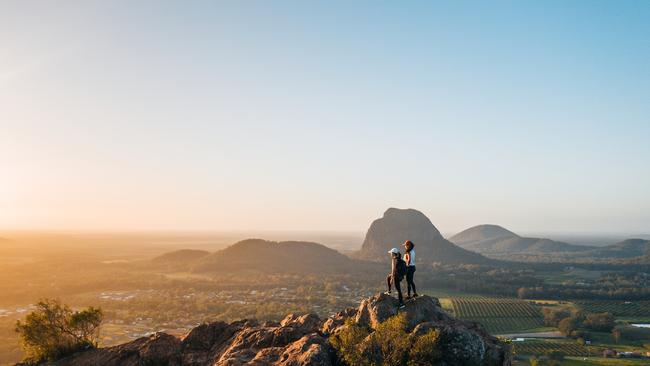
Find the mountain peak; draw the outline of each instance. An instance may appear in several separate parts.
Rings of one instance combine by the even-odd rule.
[[[359,258],[376,261],[388,260],[387,251],[393,247],[402,248],[402,244],[407,240],[414,242],[417,254],[416,259],[419,263],[426,264],[437,261],[444,261],[454,263],[484,263],[488,261],[485,257],[465,250],[455,245],[443,238],[439,231],[424,213],[414,209],[406,209],[390,208],[384,212],[382,217],[373,221],[368,230],[361,249],[357,254]]]

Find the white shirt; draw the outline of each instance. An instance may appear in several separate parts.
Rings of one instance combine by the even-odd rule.
[[[410,252],[406,252],[409,254],[409,262],[408,266],[415,266],[415,251],[413,248]]]

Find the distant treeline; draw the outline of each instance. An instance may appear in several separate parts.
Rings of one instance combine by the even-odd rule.
[[[550,284],[545,282],[542,275],[544,273],[564,271],[566,266],[559,267],[544,267],[544,272],[532,267],[528,269],[512,269],[473,265],[450,266],[444,265],[436,265],[431,270],[425,269],[418,273],[418,280],[421,286],[429,288],[443,288],[462,292],[534,299],[559,299],[628,300],[650,300],[650,276],[645,272],[637,272],[625,267],[626,271],[615,271],[608,267],[609,272],[603,272],[599,278],[594,280],[573,280],[558,284]],[[591,270],[603,267],[593,266]]]

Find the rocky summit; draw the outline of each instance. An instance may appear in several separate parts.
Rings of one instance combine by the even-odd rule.
[[[476,323],[454,319],[444,312],[436,298],[423,296],[407,301],[405,308],[398,309],[396,298],[383,294],[363,300],[357,309],[349,308],[326,319],[321,319],[315,314],[288,315],[280,322],[259,322],[251,320],[243,320],[230,323],[218,322],[200,325],[181,338],[159,332],[118,346],[89,350],[49,364],[59,366],[102,365],[106,366],[167,365],[212,365],[219,366],[264,365],[302,366],[311,365],[333,366],[345,364],[327,338],[353,323],[367,329],[370,334],[384,322],[399,313],[404,313],[408,335],[417,336],[433,329],[440,333],[442,355],[431,365],[511,365],[510,347],[490,335]]]

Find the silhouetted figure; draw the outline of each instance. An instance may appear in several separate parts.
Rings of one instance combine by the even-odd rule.
[[[414,280],[414,274],[416,270],[415,261],[415,256],[414,243],[408,240],[403,244],[405,248],[404,260],[407,266],[406,276],[407,286],[407,298],[411,298],[411,289],[413,293],[413,297],[418,297]]]
[[[406,263],[401,258],[401,254],[397,248],[392,248],[388,253],[390,254],[392,259],[391,272],[387,277],[387,285],[388,289],[387,294],[391,294],[392,285],[394,286],[398,294],[399,306],[402,307],[404,306],[402,293],[401,288],[401,282],[406,273]]]

